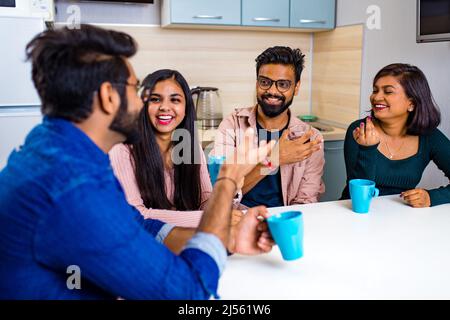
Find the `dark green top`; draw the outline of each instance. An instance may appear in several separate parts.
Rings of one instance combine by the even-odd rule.
[[[416,188],[421,179],[423,173],[430,161],[434,162],[440,170],[444,172],[447,178],[450,178],[450,140],[438,129],[434,129],[430,134],[419,136],[419,145],[418,152],[414,155],[405,159],[397,160],[391,160],[377,150],[378,144],[368,147],[359,145],[354,139],[352,132],[363,120],[357,120],[351,124],[347,130],[344,146],[344,152],[347,174],[347,185],[343,191],[342,198],[349,199],[348,181],[352,179],[367,179],[375,181],[377,187],[380,191],[380,195],[385,195],[398,194],[404,191]],[[450,183],[445,187],[441,187],[436,189],[428,190],[432,206],[446,203],[450,203]]]

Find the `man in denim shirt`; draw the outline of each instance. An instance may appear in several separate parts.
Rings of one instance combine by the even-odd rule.
[[[30,132],[23,146],[10,155],[7,166],[0,174],[0,299],[104,299],[122,297],[128,299],[206,299],[217,292],[218,280],[226,261],[226,250],[247,254],[255,254],[269,251],[274,243],[268,234],[266,225],[259,222],[258,215],[267,216],[265,208],[259,207],[249,211],[236,227],[230,228],[231,203],[238,181],[253,168],[252,164],[225,164],[203,217],[197,230],[173,227],[156,220],[144,220],[138,211],[127,204],[124,194],[111,169],[107,153],[114,144],[135,138],[136,119],[142,103],[137,94],[138,84],[135,74],[127,59],[136,53],[136,45],[133,39],[125,34],[84,25],[78,30],[61,29],[44,31],[27,45],[27,54],[32,63],[32,77],[42,101],[43,122]],[[247,156],[251,163],[263,158],[274,144],[263,145],[260,149],[249,149],[249,144],[237,150],[237,156]],[[254,139],[250,131],[247,139]]]

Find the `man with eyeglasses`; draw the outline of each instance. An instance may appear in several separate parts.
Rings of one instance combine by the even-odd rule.
[[[257,78],[256,83],[257,105],[252,107],[237,109],[220,124],[215,140],[213,154],[218,155],[225,155],[241,144],[244,131],[250,127],[257,131],[258,135],[253,145],[273,139],[279,140],[267,161],[272,169],[264,168],[258,164],[245,178],[242,190],[243,195],[241,206],[250,207],[261,204],[270,207],[317,202],[320,194],[324,192],[324,185],[322,181],[324,162],[323,139],[319,131],[312,129],[305,123],[292,114],[289,108],[299,91],[301,74],[304,66],[304,56],[300,50],[287,47],[277,46],[267,49],[256,58],[256,70]]]
[[[230,226],[232,200],[237,188],[237,184],[271,149],[274,143],[263,144],[260,148],[242,147],[235,152],[239,157],[249,159],[248,163],[237,164],[233,163],[222,166],[213,192],[197,229],[174,227],[157,220],[144,219],[138,211],[127,203],[124,193],[111,168],[108,153],[115,144],[136,139],[138,113],[143,105],[138,93],[139,82],[128,60],[138,50],[135,41],[127,34],[85,25],[77,29],[64,28],[44,31],[36,36],[27,46],[27,57],[32,63],[32,77],[42,103],[43,122],[35,127],[28,135],[23,146],[10,155],[7,165],[0,173],[0,299],[116,299],[120,297],[127,299],[207,299],[213,295],[217,297],[218,280],[224,268],[228,251],[251,255],[270,251],[273,245],[263,218],[268,217],[265,207],[251,208],[237,225]],[[246,134],[246,139],[252,139],[254,135],[250,129]]]

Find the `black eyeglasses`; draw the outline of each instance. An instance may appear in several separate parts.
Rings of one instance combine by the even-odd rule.
[[[274,82],[276,84],[276,88],[281,92],[285,92],[289,90],[291,86],[292,82],[289,80],[282,79],[278,80],[273,80],[269,78],[263,76],[259,76],[257,80],[258,82],[259,87],[264,90],[269,90],[272,86]]]
[[[131,86],[135,87],[136,91],[136,93],[140,98],[143,87],[144,88],[139,80],[136,80],[138,81],[134,84],[127,82],[114,82],[111,84],[120,85]]]

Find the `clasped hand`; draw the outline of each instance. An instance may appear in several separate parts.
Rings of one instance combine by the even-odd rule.
[[[309,158],[314,152],[318,151],[321,147],[322,139],[317,139],[311,142],[311,138],[314,133],[313,129],[308,131],[300,137],[295,139],[289,139],[289,134],[291,132],[287,128],[283,133],[278,142],[272,151],[270,158],[273,164],[276,166],[284,165],[303,161]]]

